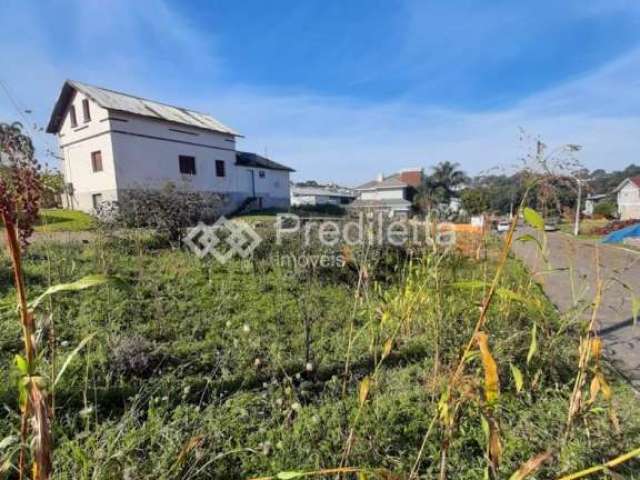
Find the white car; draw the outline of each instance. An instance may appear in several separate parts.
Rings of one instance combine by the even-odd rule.
[[[505,221],[501,221],[497,224],[496,228],[498,232],[507,232],[510,228],[511,224],[509,222]]]

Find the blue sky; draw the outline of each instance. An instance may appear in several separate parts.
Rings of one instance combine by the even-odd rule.
[[[514,164],[524,148],[518,139],[520,127],[550,143],[578,143],[585,146],[580,159],[591,168],[620,168],[640,159],[640,2],[633,0],[497,1],[448,0],[426,1],[231,1],[83,0],[34,1],[5,0],[0,20],[0,78],[20,110],[31,109],[28,120],[44,125],[64,78],[75,79],[205,111],[246,135],[239,145],[295,167],[297,178],[355,184],[404,167],[429,166],[443,160],[457,161],[471,173]],[[21,119],[12,103],[0,87],[0,120]],[[39,152],[55,145],[55,137],[34,133]]]

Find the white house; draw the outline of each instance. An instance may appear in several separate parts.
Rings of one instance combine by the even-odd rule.
[[[617,195],[618,210],[621,220],[634,219],[640,219],[640,176],[636,176],[625,179],[616,189]]]
[[[398,215],[409,215],[411,208],[413,195],[416,189],[422,182],[423,173],[422,169],[406,169],[386,177],[382,174],[379,174],[376,180],[370,181],[355,188],[359,195],[358,199],[351,204],[353,209],[381,210],[387,213],[391,216]]]
[[[256,154],[236,151],[236,139],[241,136],[209,115],[114,91],[68,80],[63,86],[47,127],[47,132],[57,135],[61,152],[62,170],[67,188],[66,207],[91,212],[103,201],[116,201],[123,191],[142,187],[151,188],[160,187],[171,182],[184,189],[222,194],[228,212],[250,199],[259,207],[289,207],[289,177],[292,169]]]
[[[593,215],[596,205],[601,201],[607,198],[608,194],[588,194],[585,200],[584,207],[582,213],[589,216]]]
[[[291,206],[303,206],[308,205],[312,206],[325,205],[330,205],[345,206],[351,203],[357,197],[357,193],[353,190],[335,185],[306,185],[294,184],[291,188]]]

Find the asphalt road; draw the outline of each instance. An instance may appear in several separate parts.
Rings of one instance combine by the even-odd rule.
[[[522,259],[543,287],[546,294],[559,310],[565,312],[577,306],[587,306],[594,300],[598,276],[598,262],[600,278],[604,281],[603,299],[597,314],[597,327],[603,340],[605,356],[619,371],[629,379],[636,389],[640,389],[640,321],[634,326],[632,311],[632,296],[640,297],[640,253],[613,246],[604,245],[592,240],[579,240],[560,232],[548,232],[547,237],[548,266],[543,260],[534,242],[514,242],[513,249],[517,256]],[[519,229],[515,238],[529,233],[540,238],[540,234],[527,229]],[[587,307],[582,315],[590,318],[593,309]]]

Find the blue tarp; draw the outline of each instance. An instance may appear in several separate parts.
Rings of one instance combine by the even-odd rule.
[[[613,232],[612,232],[605,237],[602,241],[602,243],[622,243],[625,238],[632,237],[640,237],[640,223],[637,223]]]

